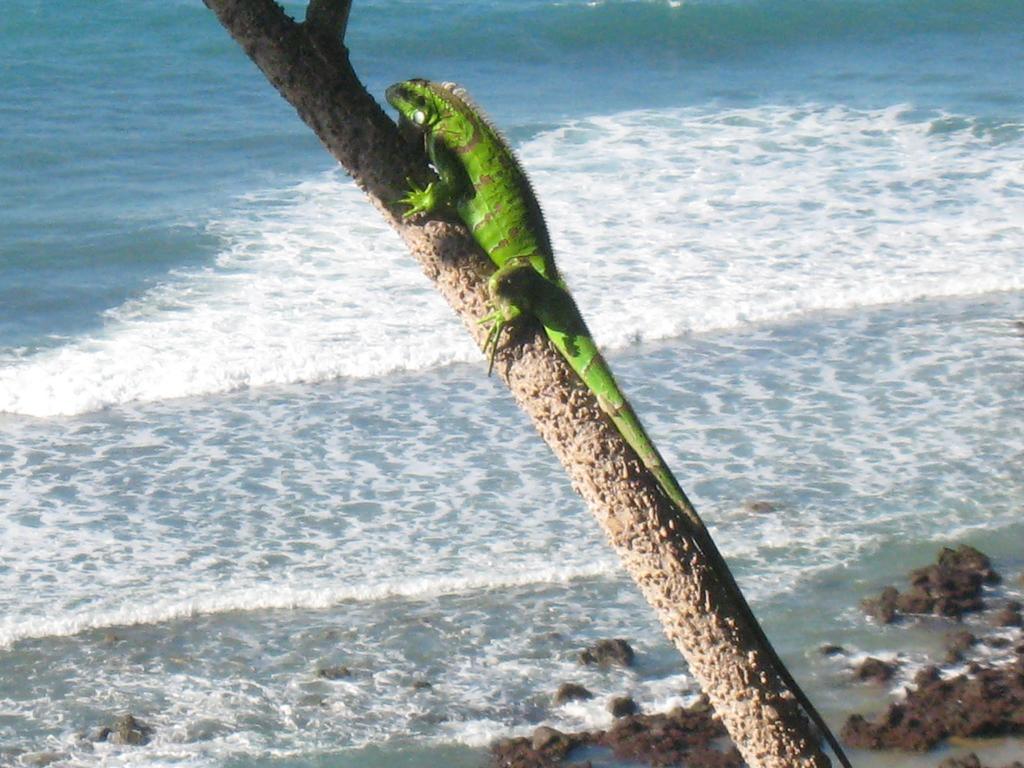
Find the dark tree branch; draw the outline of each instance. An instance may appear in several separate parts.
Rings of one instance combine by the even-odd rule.
[[[310,27],[315,29],[324,36],[344,41],[352,0],[310,0],[306,10],[305,23]]]
[[[499,351],[496,370],[561,462],[649,603],[655,608],[669,638],[677,645],[751,768],[823,768],[829,764],[815,737],[742,620],[742,615],[696,547],[687,520],[659,490],[656,479],[647,471],[558,352],[534,326],[526,326]],[[311,0],[307,24],[294,23],[273,0],[204,0],[227,30],[366,193],[370,201],[396,230],[481,347],[486,333],[476,321],[487,313],[486,277],[494,269],[461,224],[437,220],[404,221],[395,202],[405,191],[407,176],[424,183],[431,176],[422,151],[409,145],[356,77],[341,38],[349,2]],[[352,254],[339,254],[339,258],[359,258]]]

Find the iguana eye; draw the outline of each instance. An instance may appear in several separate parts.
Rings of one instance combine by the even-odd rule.
[[[426,119],[426,114],[421,110],[416,110],[412,116],[412,121],[417,125],[421,126],[425,123]]]

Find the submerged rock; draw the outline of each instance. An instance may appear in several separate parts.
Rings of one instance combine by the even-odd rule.
[[[152,736],[153,728],[130,714],[124,714],[116,719],[110,726],[104,726],[95,731],[92,737],[92,741],[100,742],[105,741],[112,744],[139,746],[147,744]]]
[[[316,670],[316,676],[320,678],[333,681],[347,678],[351,676],[351,671],[347,666],[341,665],[335,665],[337,666],[321,667]]]
[[[593,698],[593,693],[583,686],[575,683],[567,682],[560,685],[553,698],[553,703],[557,706],[569,701],[580,700],[588,700]]]
[[[625,639],[604,639],[585,649],[579,653],[578,658],[580,664],[607,667],[615,664],[621,666],[628,667],[632,665],[635,655],[633,650]]]

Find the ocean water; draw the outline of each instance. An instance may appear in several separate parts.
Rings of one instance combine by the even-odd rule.
[[[0,765],[143,766],[482,766],[489,741],[546,723],[569,729],[608,725],[607,698],[628,692],[649,712],[694,699],[695,684],[554,460],[400,243],[198,0],[48,3],[11,0],[0,25],[4,85],[0,114]],[[901,686],[941,645],[943,622],[880,629],[861,616],[856,603],[956,542],[977,545],[1010,577],[1024,569],[1024,4],[1010,0],[395,1],[356,2],[348,40],[356,67],[373,92],[413,75],[463,82],[515,143],[546,211],[560,266],[635,406],[706,520],[778,649],[831,723],[881,707],[888,691],[852,684],[847,666],[865,654],[902,656]],[[639,656],[629,672],[580,669],[575,653],[596,638],[629,637]],[[129,711],[155,728],[145,747],[92,743],[89,734]],[[567,679],[587,685],[596,699],[554,708],[551,693]],[[859,754],[857,766],[935,765],[940,758]],[[1001,764],[1024,754],[1017,741],[965,744]],[[843,663],[821,657],[823,642],[850,649]],[[350,673],[332,681],[317,671],[340,665]]]

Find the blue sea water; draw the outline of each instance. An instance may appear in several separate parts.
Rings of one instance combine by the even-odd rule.
[[[490,740],[548,723],[565,729],[608,725],[607,699],[628,692],[649,712],[693,699],[697,688],[549,453],[401,245],[199,0],[47,3],[11,0],[0,22],[0,191],[0,765],[149,766],[481,766]],[[355,2],[348,41],[357,70],[374,93],[410,75],[461,81],[517,146],[547,213],[559,263],[624,386],[706,520],[777,646],[831,723],[881,707],[887,691],[852,684],[848,666],[864,655],[902,655],[897,689],[941,646],[942,623],[879,629],[858,612],[858,601],[955,542],[980,546],[1008,576],[1023,569],[1024,407],[1024,4],[1011,0],[395,1]],[[630,638],[639,663],[626,673],[580,669],[574,655],[585,644],[610,635]],[[153,740],[142,748],[92,742],[90,734],[127,710],[154,726]],[[553,707],[550,694],[567,679],[588,685],[596,699]],[[857,765],[934,765],[940,758],[856,754]],[[1024,753],[1017,742],[972,743],[1000,765]],[[824,642],[850,649],[842,663],[816,653]],[[317,670],[340,664],[350,676],[328,681]]]

